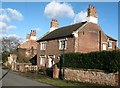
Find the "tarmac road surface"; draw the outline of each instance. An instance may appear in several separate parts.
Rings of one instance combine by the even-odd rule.
[[[53,88],[53,86],[47,84],[41,83],[31,79],[26,78],[14,73],[15,72],[10,71],[2,78],[4,79],[0,80],[1,82],[2,80],[2,86],[5,88],[4,86],[12,86],[16,86],[16,88],[20,86],[25,86],[23,88],[26,86],[39,86],[43,87],[42,86],[50,88],[51,86]],[[7,71],[8,70],[2,70],[2,74],[4,75]],[[30,87],[32,88],[34,87]],[[54,88],[56,88],[55,86]],[[13,87],[11,87],[11,88],[12,88]],[[39,87],[39,88],[40,88],[41,87]]]

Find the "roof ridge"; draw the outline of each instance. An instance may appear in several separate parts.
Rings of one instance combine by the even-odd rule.
[[[88,22],[86,21],[82,22],[78,22],[73,24],[68,25],[58,28],[56,29],[58,29],[71,26],[78,24]]]
[[[37,41],[38,41],[45,36],[50,33],[49,31],[47,32],[43,35],[40,37],[39,37]]]
[[[51,33],[57,30],[59,30],[66,27],[73,26],[77,24],[84,23],[88,21],[83,21],[85,22],[79,22],[72,24],[61,27],[54,30],[50,32],[49,31],[47,32],[43,35],[36,41],[38,41],[42,38]]]
[[[38,39],[37,42],[41,41],[45,40],[43,41],[47,40],[57,38],[68,36],[72,36],[71,33],[72,35],[73,31],[77,30],[77,29],[87,22],[87,21],[83,22],[79,22],[74,24],[72,24],[65,26],[59,28],[54,30],[55,31],[48,32]],[[48,39],[48,37],[49,37],[49,38]]]

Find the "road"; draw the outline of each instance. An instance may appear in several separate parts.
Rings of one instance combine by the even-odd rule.
[[[14,73],[15,72],[9,71],[7,75],[2,79],[2,85],[5,86],[44,86],[53,87],[50,85],[41,83],[34,80],[33,80],[26,78]],[[7,71],[5,70],[3,70],[2,72],[3,76]]]

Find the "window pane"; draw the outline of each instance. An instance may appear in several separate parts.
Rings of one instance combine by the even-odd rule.
[[[108,47],[112,47],[112,42],[108,42]]]
[[[45,46],[46,46],[45,42],[42,42],[41,45],[41,50],[45,50]]]
[[[107,49],[106,44],[103,44],[103,50],[106,50]]]
[[[41,66],[45,66],[46,59],[43,55],[41,58],[40,56],[40,64]]]
[[[59,41],[59,49],[67,48],[66,47],[66,43],[68,42],[64,40],[60,40],[62,41]]]

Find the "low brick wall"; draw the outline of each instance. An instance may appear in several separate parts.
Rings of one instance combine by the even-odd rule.
[[[25,70],[26,72],[33,71],[37,71],[38,69],[37,65],[32,65],[28,66],[25,66]]]
[[[109,74],[102,72],[104,71],[96,70],[75,70],[66,68],[65,71],[64,75],[65,73],[64,78],[67,80],[76,81],[81,82],[85,82],[94,83],[101,84],[105,85],[118,86],[118,72],[116,73],[109,73]]]

